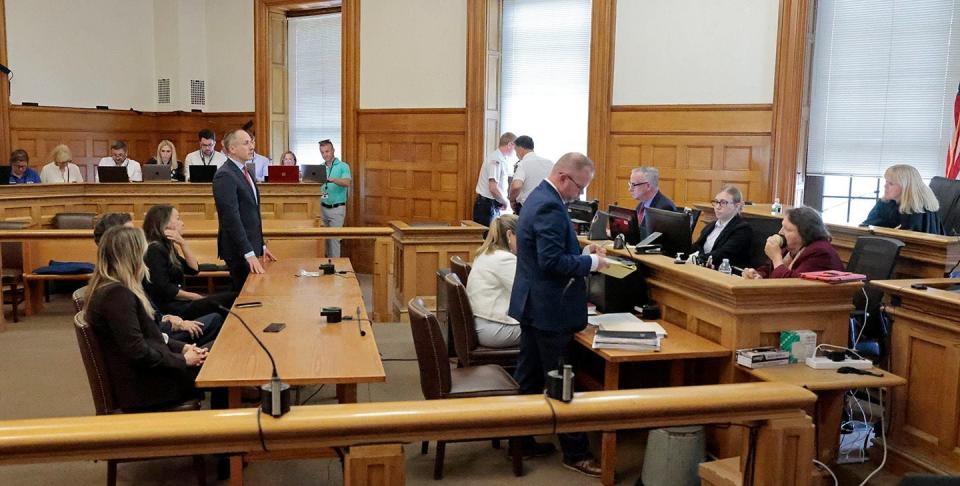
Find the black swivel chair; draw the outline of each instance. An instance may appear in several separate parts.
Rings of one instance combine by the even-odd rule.
[[[868,280],[863,292],[855,295],[854,300],[855,309],[850,318],[850,345],[860,354],[875,360],[885,358],[887,354],[886,340],[889,335],[889,326],[881,310],[883,291],[870,285],[868,281],[891,279],[898,255],[904,243],[896,239],[874,236],[863,236],[858,238],[847,266],[847,271],[866,275]]]
[[[960,235],[960,208],[957,207],[960,202],[960,180],[954,180],[938,176],[931,179],[930,186],[937,198],[940,206],[939,213],[945,235]]]
[[[741,215],[744,219],[752,228],[752,234],[750,254],[751,254],[750,265],[753,269],[770,262],[764,251],[766,241],[770,236],[779,232],[782,225],[782,219],[773,217],[753,217],[746,215]]]

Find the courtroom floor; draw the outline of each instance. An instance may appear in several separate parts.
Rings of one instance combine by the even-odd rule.
[[[8,331],[0,335],[0,420],[28,418],[94,415],[94,408],[72,326],[72,304],[66,295],[55,295],[42,314],[13,323],[8,318]],[[488,441],[449,444],[447,448],[443,483],[461,485],[515,484],[551,486],[600,483],[561,467],[559,455],[526,460],[524,477],[514,478],[504,450],[494,450]],[[387,383],[359,386],[359,401],[421,400],[419,377],[409,328],[403,324],[387,323],[374,326],[377,342],[385,361]],[[338,460],[303,460],[250,464],[245,471],[246,485],[342,485],[342,469]],[[67,462],[47,464],[0,466],[0,485],[103,485],[106,479],[105,463]],[[119,483],[126,485],[170,485],[195,484],[190,459],[163,459],[119,465]],[[620,435],[618,485],[633,485],[640,473],[645,432],[630,431]],[[427,455],[419,455],[419,443],[405,446],[407,458],[407,485],[441,484],[432,479],[434,447]],[[868,465],[836,467],[842,485],[857,485],[873,468]],[[332,387],[324,387],[309,403],[333,403],[336,396]],[[896,485],[900,478],[881,472],[870,484],[884,486]],[[366,301],[370,302],[370,279],[362,278]],[[215,484],[213,462],[208,460],[210,484]],[[302,393],[303,399],[318,389],[314,387]]]

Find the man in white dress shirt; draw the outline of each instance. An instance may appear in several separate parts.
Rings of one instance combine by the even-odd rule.
[[[507,167],[507,157],[512,155],[514,151],[514,141],[516,137],[512,132],[505,132],[500,136],[498,148],[493,150],[486,158],[483,163],[475,190],[477,195],[473,213],[473,220],[484,226],[490,226],[492,220],[498,217],[502,208],[506,208],[509,204],[507,197],[509,171]]]
[[[97,165],[101,167],[126,167],[130,182],[142,182],[142,172],[140,164],[137,161],[127,158],[127,144],[123,141],[117,140],[111,146],[111,156],[101,158]],[[99,182],[99,172],[96,176],[96,181]]]
[[[534,142],[530,136],[522,135],[516,139],[514,143],[517,156],[520,158],[509,192],[509,198],[515,212],[519,214],[523,203],[527,197],[550,173],[554,165],[553,161],[539,156],[534,153]]]
[[[270,164],[270,159],[254,151],[253,159],[245,163],[255,163],[255,180],[258,182],[263,182],[268,175],[268,167]],[[255,143],[255,137],[251,134],[252,143]]]
[[[199,146],[199,150],[192,152],[185,157],[185,165],[213,165],[219,168],[227,159],[226,155],[215,150],[216,144],[216,133],[209,129],[204,129],[198,132]],[[185,179],[189,181],[189,168],[185,169]]]

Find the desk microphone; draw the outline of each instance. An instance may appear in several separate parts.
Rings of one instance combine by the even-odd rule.
[[[282,416],[289,411],[290,405],[290,399],[289,386],[282,383],[278,375],[277,369],[274,358],[268,349],[251,329],[241,316],[224,306],[218,304],[217,307],[222,311],[229,313],[238,319],[246,330],[254,339],[267,355],[270,360],[272,368],[272,376],[269,385],[262,386],[261,390],[268,396],[269,400],[262,400],[261,409],[265,412],[276,418]]]
[[[356,319],[358,324],[358,328],[360,336],[363,337],[367,334],[366,333],[362,328],[360,314],[360,306],[357,306],[356,313]]]

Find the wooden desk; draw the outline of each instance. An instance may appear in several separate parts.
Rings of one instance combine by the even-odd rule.
[[[604,378],[602,384],[597,380],[586,375],[582,370],[576,374],[578,383],[582,383],[589,389],[620,390],[620,369],[622,364],[627,363],[663,361],[670,361],[671,369],[671,386],[683,385],[685,359],[730,358],[732,354],[730,350],[672,324],[661,322],[669,337],[662,340],[660,352],[646,351],[635,351],[611,349],[593,349],[592,344],[596,331],[596,326],[590,326],[576,335],[576,342],[604,361]],[[601,480],[605,486],[614,485],[617,451],[617,431],[603,431],[600,462],[602,471]]]
[[[839,224],[827,223],[827,227],[833,237],[832,242],[843,262],[848,262],[858,237],[875,235],[894,238],[906,243],[900,253],[895,270],[895,275],[899,278],[942,278],[960,259],[960,238],[905,230],[877,227],[860,227],[855,224]],[[770,204],[754,204],[743,208],[743,214],[748,217],[780,219],[782,216],[770,214]],[[702,210],[699,227],[715,220],[712,206],[708,203],[696,203],[695,207]],[[694,235],[700,235],[698,230]]]
[[[876,281],[871,283],[884,290],[887,302],[886,309],[893,317],[891,344],[891,371],[908,379],[907,385],[892,391],[892,418],[888,436],[889,455],[888,464],[893,472],[922,471],[935,474],[960,474],[960,363],[960,294],[943,289],[960,283],[960,279],[936,279]],[[911,288],[913,283],[921,283],[929,287],[925,291]]]
[[[808,412],[814,417],[817,441],[816,451],[817,459],[826,464],[831,465],[836,461],[839,447],[839,433],[846,390],[865,388],[898,387],[908,383],[905,379],[887,371],[875,368],[868,371],[884,374],[882,377],[838,373],[834,370],[818,370],[798,363],[784,366],[755,369],[737,366],[738,369],[758,381],[784,383],[800,386],[816,393],[818,398],[813,410]]]
[[[357,399],[357,383],[385,382],[385,374],[371,326],[368,321],[359,284],[352,274],[315,277],[294,277],[300,269],[311,271],[327,260],[315,258],[291,259],[266,264],[266,274],[248,276],[237,302],[262,301],[262,307],[239,309],[234,307],[233,311],[244,318],[253,331],[273,353],[279,375],[285,383],[292,385],[336,384],[339,403],[355,403]],[[196,380],[196,386],[201,388],[228,387],[230,408],[241,408],[241,387],[258,386],[269,382],[272,372],[269,359],[234,316],[229,315]],[[359,307],[361,321],[350,320],[328,325],[320,314],[321,306],[339,306],[352,316]],[[234,455],[230,460],[232,485],[242,485],[243,457]],[[272,322],[283,322],[287,327],[278,333],[265,333],[261,330]],[[348,259],[339,258],[333,260],[338,269],[353,271]],[[257,458],[270,459],[268,453]],[[361,336],[358,329],[363,329],[367,335]]]

